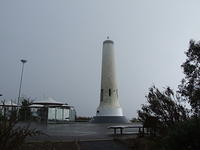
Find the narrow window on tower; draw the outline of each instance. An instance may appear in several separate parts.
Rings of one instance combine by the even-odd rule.
[[[103,89],[101,89],[100,100],[103,101]]]
[[[109,89],[109,96],[111,96],[111,89]]]

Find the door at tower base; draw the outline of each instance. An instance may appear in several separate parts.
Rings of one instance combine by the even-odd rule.
[[[114,46],[114,42],[108,39],[103,42],[102,59],[102,63],[101,80],[100,99],[100,103],[98,107],[96,112],[96,116],[90,121],[93,123],[128,123],[128,121],[123,115],[122,109],[119,103],[118,96],[118,90],[116,77],[115,68]]]

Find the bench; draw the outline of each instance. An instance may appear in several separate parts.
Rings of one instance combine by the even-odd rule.
[[[116,126],[109,126],[108,129],[113,129],[114,131],[114,135],[118,134],[117,133],[117,129],[121,130],[120,131],[121,136],[123,133],[123,129],[128,128],[138,128],[138,133],[144,133],[144,127],[142,125],[140,126],[126,125],[118,125]]]

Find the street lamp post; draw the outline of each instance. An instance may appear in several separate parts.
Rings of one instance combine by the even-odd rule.
[[[18,117],[19,109],[19,105],[20,101],[21,93],[22,82],[24,69],[24,64],[28,61],[24,59],[19,60],[22,62],[22,69],[21,73],[20,84],[18,97],[17,108],[17,115]]]

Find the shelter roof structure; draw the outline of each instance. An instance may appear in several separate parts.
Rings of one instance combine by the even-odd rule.
[[[59,102],[49,97],[47,99],[40,101],[36,101],[31,104],[45,105],[63,105],[63,103],[61,102]]]

